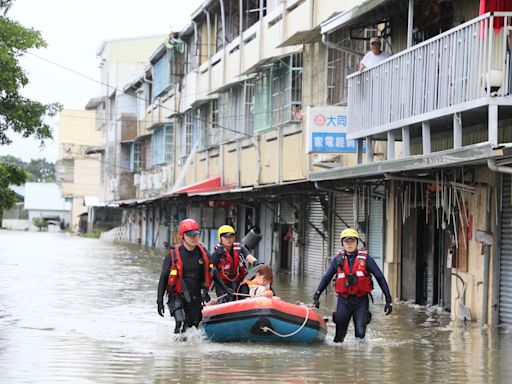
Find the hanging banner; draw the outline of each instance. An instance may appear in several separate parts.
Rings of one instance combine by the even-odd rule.
[[[306,132],[307,136],[306,145],[306,153],[356,153],[357,149],[357,142],[353,140],[347,140],[347,107],[336,107],[328,106],[326,107],[307,107],[306,114]],[[363,142],[363,151],[364,149],[364,140]]]

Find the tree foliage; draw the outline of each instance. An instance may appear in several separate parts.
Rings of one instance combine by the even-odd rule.
[[[43,158],[39,159],[31,159],[30,162],[25,162],[21,159],[11,155],[7,155],[3,156],[0,156],[0,163],[9,163],[14,165],[26,171],[27,177],[27,182],[55,182],[56,170],[55,163],[52,163]]]
[[[12,140],[7,136],[8,131],[17,132],[24,138],[33,137],[44,143],[45,139],[52,138],[52,129],[44,120],[46,116],[54,116],[61,108],[59,103],[43,104],[22,96],[20,92],[29,82],[27,75],[20,65],[18,60],[30,49],[44,48],[46,44],[40,33],[31,28],[27,28],[6,16],[14,0],[0,0],[0,145],[10,144]],[[24,182],[26,178],[24,171],[11,164],[0,164],[0,212],[11,207],[15,201],[14,193],[8,189],[8,184],[19,184]]]
[[[26,175],[25,171],[12,164],[8,163],[0,163],[0,213],[11,208],[17,201],[17,197],[15,192],[8,187],[13,184],[18,185],[25,183],[26,179]]]

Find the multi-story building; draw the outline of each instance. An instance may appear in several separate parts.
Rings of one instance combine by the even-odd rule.
[[[71,205],[71,230],[78,230],[80,217],[87,214],[89,202],[98,202],[100,195],[100,184],[101,156],[97,154],[86,154],[88,148],[101,145],[101,134],[96,129],[96,115],[94,111],[69,110],[62,110],[59,116],[59,157],[57,161],[57,181],[60,187],[61,194]],[[82,222],[88,222],[83,217]]]
[[[153,246],[173,237],[177,223],[186,216],[197,219],[205,230],[202,238],[209,246],[215,242],[215,228],[227,222],[233,224],[242,235],[252,226],[258,225],[265,236],[257,251],[260,259],[293,274],[319,277],[339,246],[339,232],[347,226],[358,228],[370,253],[384,269],[395,298],[452,309],[455,317],[460,303],[469,307],[474,318],[484,323],[512,322],[512,284],[506,279],[512,260],[507,234],[510,229],[510,169],[506,167],[510,138],[510,47],[511,13],[486,13],[478,0],[426,2],[407,0],[354,1],[350,2],[301,0],[265,1],[250,0],[234,1],[213,0],[205,2],[192,16],[188,27],[172,35],[147,57],[145,69],[122,89],[133,98],[137,133],[133,141],[118,144],[122,165],[133,176],[134,200],[118,202],[125,208],[129,237]],[[358,66],[372,36],[379,36],[391,57],[374,67],[358,72]]]

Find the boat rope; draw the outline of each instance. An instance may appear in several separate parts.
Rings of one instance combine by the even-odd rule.
[[[265,332],[270,332],[279,337],[286,338],[294,335],[301,331],[303,329],[307,322],[309,317],[309,307],[305,305],[306,311],[306,315],[303,323],[302,324],[298,329],[291,333],[285,335],[281,334],[266,326],[259,328]]]

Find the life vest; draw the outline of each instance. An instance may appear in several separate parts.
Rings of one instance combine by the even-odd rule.
[[[180,254],[179,250],[180,246],[177,246],[173,249],[169,247],[169,252],[171,259],[171,266],[169,276],[168,278],[167,291],[169,295],[179,295],[183,293],[182,276],[183,278],[183,263]],[[210,264],[208,256],[204,248],[199,244],[197,246],[201,252],[203,261],[204,277],[205,285],[209,290],[211,283],[211,279]]]
[[[272,291],[269,285],[265,285],[264,287],[264,291],[262,290],[263,286],[259,285],[253,280],[244,280],[240,286],[244,285],[242,284],[247,284],[249,288],[249,294],[251,297],[258,296],[266,296],[267,293]]]
[[[232,247],[234,256],[232,257],[229,251],[226,248],[223,256],[222,254],[220,264],[218,267],[222,281],[225,283],[234,282],[240,283],[245,277],[247,273],[244,262],[240,256],[240,252],[241,248],[240,243],[234,243]]]
[[[337,272],[335,282],[335,292],[345,298],[350,295],[354,295],[358,297],[362,297],[370,293],[373,289],[373,283],[371,275],[366,268],[367,250],[358,250],[351,272],[349,266],[348,259],[343,250],[338,253],[337,257],[338,261],[337,266]],[[346,283],[348,274],[354,274],[357,278],[357,283],[353,285],[349,286]]]

